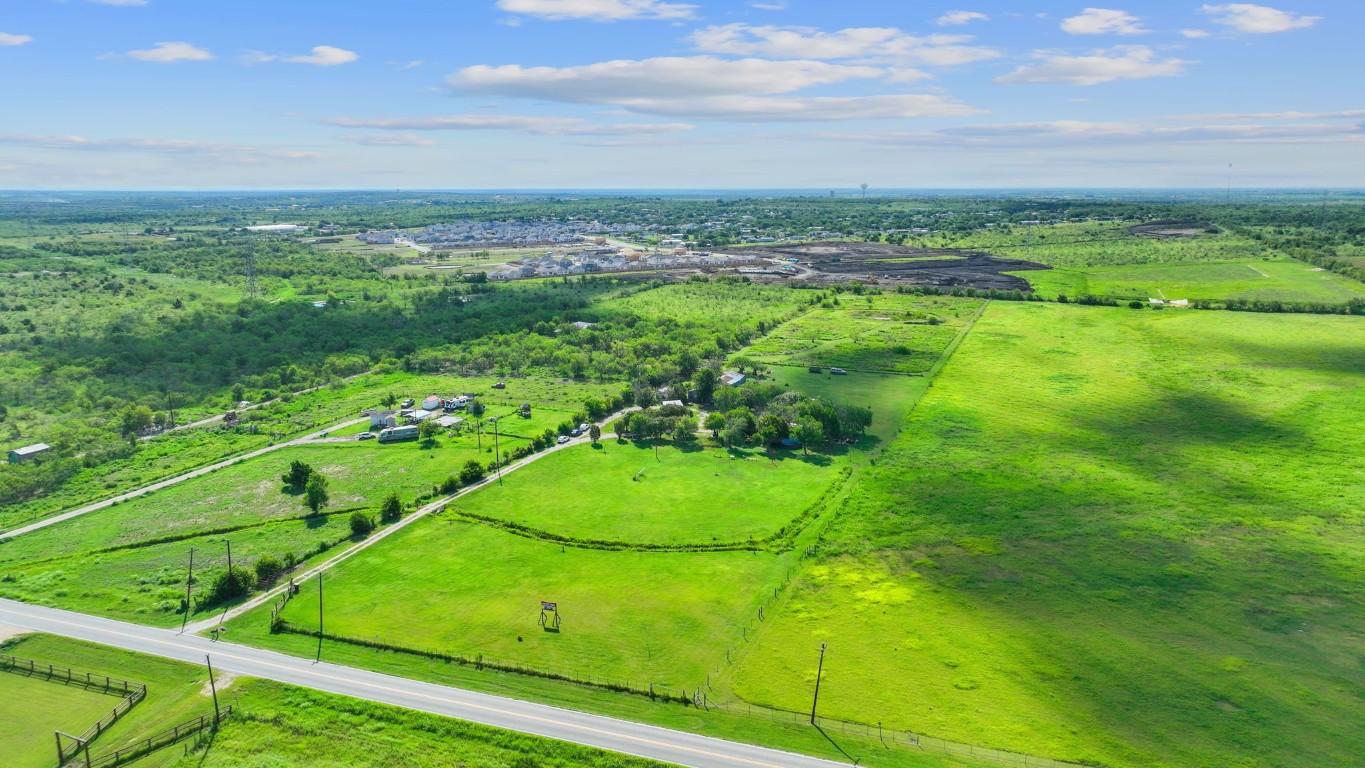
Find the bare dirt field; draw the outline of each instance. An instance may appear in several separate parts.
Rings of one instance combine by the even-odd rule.
[[[840,242],[818,244],[745,248],[742,254],[778,260],[797,259],[802,273],[794,276],[798,280],[829,283],[838,283],[856,279],[881,283],[907,283],[947,287],[966,286],[981,288],[1030,290],[1029,283],[1022,278],[1002,273],[1014,271],[1045,270],[1049,266],[1021,260],[1000,258],[983,252],[954,249],[923,249],[879,243]]]
[[[1192,221],[1160,221],[1129,227],[1129,232],[1135,235],[1160,239],[1186,238],[1209,234],[1215,234],[1219,231],[1207,223]]]

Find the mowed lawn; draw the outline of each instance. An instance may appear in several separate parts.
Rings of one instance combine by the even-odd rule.
[[[522,664],[541,669],[605,679],[694,687],[724,664],[726,648],[738,645],[743,627],[752,620],[763,597],[786,574],[792,556],[745,552],[699,553],[641,553],[575,549],[520,537],[443,514],[406,528],[331,571],[324,577],[325,627],[328,633]],[[311,579],[288,605],[283,618],[306,629],[317,627],[317,585]],[[541,601],[557,601],[562,619],[560,632],[547,632],[538,625]],[[269,621],[269,613],[258,609],[235,620],[260,627]]]
[[[94,742],[90,751],[94,758],[206,714],[212,714],[213,708],[205,668],[116,650],[111,648],[48,635],[27,635],[4,644],[4,652],[23,658],[147,685],[147,696]],[[47,768],[56,764],[54,729],[78,735],[121,702],[119,697],[5,672],[0,674],[0,761],[8,768]],[[139,768],[164,768],[180,759],[183,747],[176,745],[135,762]],[[236,694],[233,679],[218,673],[219,696],[228,704]]]
[[[0,745],[3,749],[4,764],[10,768],[51,768],[56,762],[54,730],[78,735],[114,708],[121,701],[118,697],[104,694],[95,689],[85,689],[83,685],[49,681],[41,677],[30,677],[11,672],[0,672]]]
[[[785,604],[775,608],[738,665],[734,689],[747,700],[799,710],[808,707],[820,642],[829,642],[820,706],[825,714],[994,747],[1115,766],[1256,766],[1353,765],[1365,751],[1365,685],[1359,642],[1365,628],[1365,441],[1365,325],[1358,318],[1203,312],[1162,312],[998,302],[991,306],[843,509],[822,544],[826,559],[803,571]]]
[[[730,543],[761,540],[803,514],[839,476],[845,460],[816,454],[807,457],[799,451],[778,451],[771,458],[763,451],[730,452],[716,448],[679,448],[666,442],[655,449],[647,444],[606,440],[596,446],[582,445],[553,453],[458,501],[451,509],[503,520],[578,540],[667,545]]]
[[[1218,300],[1237,299],[1270,301],[1344,303],[1352,299],[1365,297],[1365,286],[1334,273],[1295,260],[1263,261],[1251,261],[1075,267],[1017,274],[1030,282],[1039,293],[1049,298],[1062,294],[1072,297],[1088,294],[1146,301],[1150,298],[1177,300]]]

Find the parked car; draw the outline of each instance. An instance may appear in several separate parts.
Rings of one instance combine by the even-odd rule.
[[[410,408],[414,406],[416,400],[409,398],[402,401],[400,405],[401,408]]]
[[[365,440],[372,439],[376,437],[375,433],[366,431],[368,432],[359,433],[358,438],[360,440]]]
[[[846,375],[847,371],[844,369],[836,367],[832,367],[829,372],[834,375]]]
[[[570,431],[570,437],[577,437],[581,435],[582,431],[577,428],[575,428]]]
[[[562,435],[557,438],[557,443],[562,444],[568,443],[570,441],[570,437],[566,435]]]
[[[587,423],[583,423],[578,426],[579,433],[587,433],[591,426]]]

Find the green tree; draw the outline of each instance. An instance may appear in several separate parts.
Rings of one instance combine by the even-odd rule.
[[[285,485],[291,488],[300,488],[304,486],[313,474],[313,469],[307,463],[297,460],[291,462],[289,470],[282,476],[282,480]]]
[[[459,474],[459,478],[462,483],[467,486],[477,483],[483,479],[485,475],[485,471],[482,465],[476,460],[471,459],[464,465]]]
[[[719,382],[718,374],[712,368],[701,368],[695,372],[692,381],[696,394],[697,402],[707,404],[711,402]]]
[[[703,423],[705,429],[711,430],[714,438],[720,438],[720,432],[724,429],[726,422],[726,417],[724,413],[713,411],[707,414]]]
[[[803,453],[808,453],[808,448],[811,444],[823,442],[826,436],[823,426],[814,418],[810,416],[803,416],[798,418],[794,432],[794,437],[802,443]]]
[[[600,426],[594,423],[589,426],[589,434],[591,441],[595,444],[600,440],[602,432]]]
[[[695,440],[695,434],[689,423],[689,419],[685,418],[676,420],[672,433],[672,440],[676,443],[682,444],[691,442]]]
[[[283,572],[284,566],[280,561],[271,555],[265,554],[259,557],[254,564],[254,568],[258,583],[261,587],[265,587],[276,581]]]
[[[429,445],[434,444],[436,436],[440,433],[440,427],[432,420],[422,421],[419,427],[419,435],[423,443]]]
[[[375,524],[373,520],[362,512],[354,512],[349,519],[349,525],[353,537],[358,538],[364,538],[373,532],[375,528]]]
[[[392,409],[399,399],[397,397],[392,391],[385,394],[381,400],[381,404],[387,409]]]
[[[319,513],[329,502],[328,485],[328,479],[319,473],[313,472],[309,477],[304,488],[304,501],[306,506],[315,514]]]
[[[396,491],[384,499],[380,508],[380,518],[383,523],[391,523],[401,519],[403,507],[401,499]]]
[[[135,436],[151,427],[154,421],[154,414],[149,407],[141,405],[134,405],[125,409],[120,416],[120,432],[127,437]]]

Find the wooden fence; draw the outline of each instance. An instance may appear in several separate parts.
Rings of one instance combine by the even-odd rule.
[[[64,763],[60,768],[110,768],[127,764],[146,755],[199,734],[206,730],[215,729],[221,721],[231,715],[233,708],[227,705],[218,716],[210,713],[135,742],[126,747],[94,757],[86,753]]]

